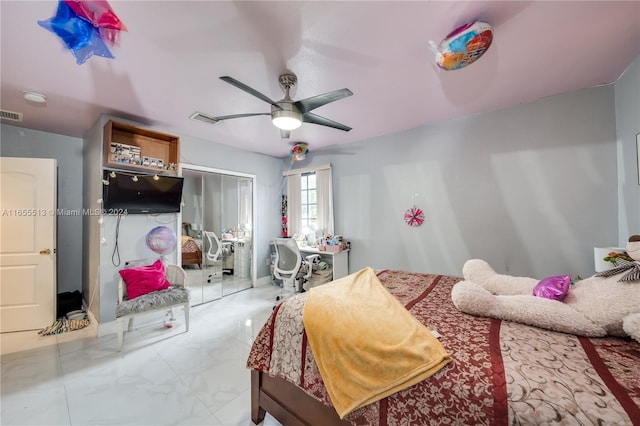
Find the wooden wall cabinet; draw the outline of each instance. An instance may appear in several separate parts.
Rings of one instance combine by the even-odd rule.
[[[109,120],[104,127],[104,139],[103,143],[104,153],[104,167],[161,174],[177,175],[179,159],[179,137],[115,121]]]

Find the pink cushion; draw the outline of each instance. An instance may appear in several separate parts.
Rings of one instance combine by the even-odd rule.
[[[145,266],[128,268],[120,270],[119,273],[126,285],[127,291],[127,297],[129,300],[151,292],[168,288],[172,285],[166,278],[164,265],[161,259],[159,259],[151,265]]]
[[[540,281],[533,289],[533,295],[540,297],[561,301],[562,301],[570,288],[571,280],[571,276],[567,275],[562,275],[560,276],[554,276],[548,277]]]

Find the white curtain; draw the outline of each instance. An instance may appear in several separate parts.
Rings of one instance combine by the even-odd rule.
[[[252,234],[252,179],[244,178],[239,178],[238,180],[239,214],[239,222],[240,228]]]
[[[317,201],[317,210],[318,228],[322,230],[325,234],[334,235],[333,197],[332,188],[332,172],[331,168],[316,171]]]
[[[291,174],[287,176],[287,217],[288,235],[291,237],[301,232],[300,226],[301,226],[301,174]]]

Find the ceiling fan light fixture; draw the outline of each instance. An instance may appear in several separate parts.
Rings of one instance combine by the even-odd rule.
[[[272,121],[274,125],[278,128],[282,130],[292,130],[296,129],[301,126],[302,122],[302,114],[296,111],[288,110],[276,110],[272,112]]]
[[[281,138],[290,138],[290,131],[296,129],[301,126],[302,122],[325,126],[349,132],[350,127],[312,113],[309,111],[354,94],[349,89],[345,88],[295,101],[290,98],[290,89],[297,83],[297,77],[292,74],[284,74],[279,77],[279,82],[285,93],[284,98],[277,102],[249,86],[229,76],[221,76],[221,80],[271,105],[271,113],[255,113],[237,114],[215,117],[218,121],[234,118],[247,117],[259,115],[270,115],[273,125],[279,129]]]

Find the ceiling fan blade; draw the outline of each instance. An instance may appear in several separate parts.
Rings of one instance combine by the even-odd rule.
[[[281,138],[290,138],[290,133],[292,133],[288,130],[284,130],[282,129],[280,130]]]
[[[345,88],[343,89],[337,90],[330,92],[324,94],[318,95],[294,102],[294,104],[298,109],[303,114],[312,110],[319,107],[338,100],[349,96],[354,95],[349,89]]]
[[[248,93],[270,104],[279,108],[275,101],[271,100],[270,98],[254,89],[239,81],[229,76],[221,76],[220,79]]]
[[[304,122],[316,124],[330,127],[345,131],[350,131],[352,128],[342,124],[326,118],[317,115],[312,113],[306,112],[308,113],[303,114],[303,120]]]
[[[269,113],[247,113],[243,114],[238,114],[213,117],[217,120],[225,120],[229,119],[246,117],[264,115],[272,115]]]

